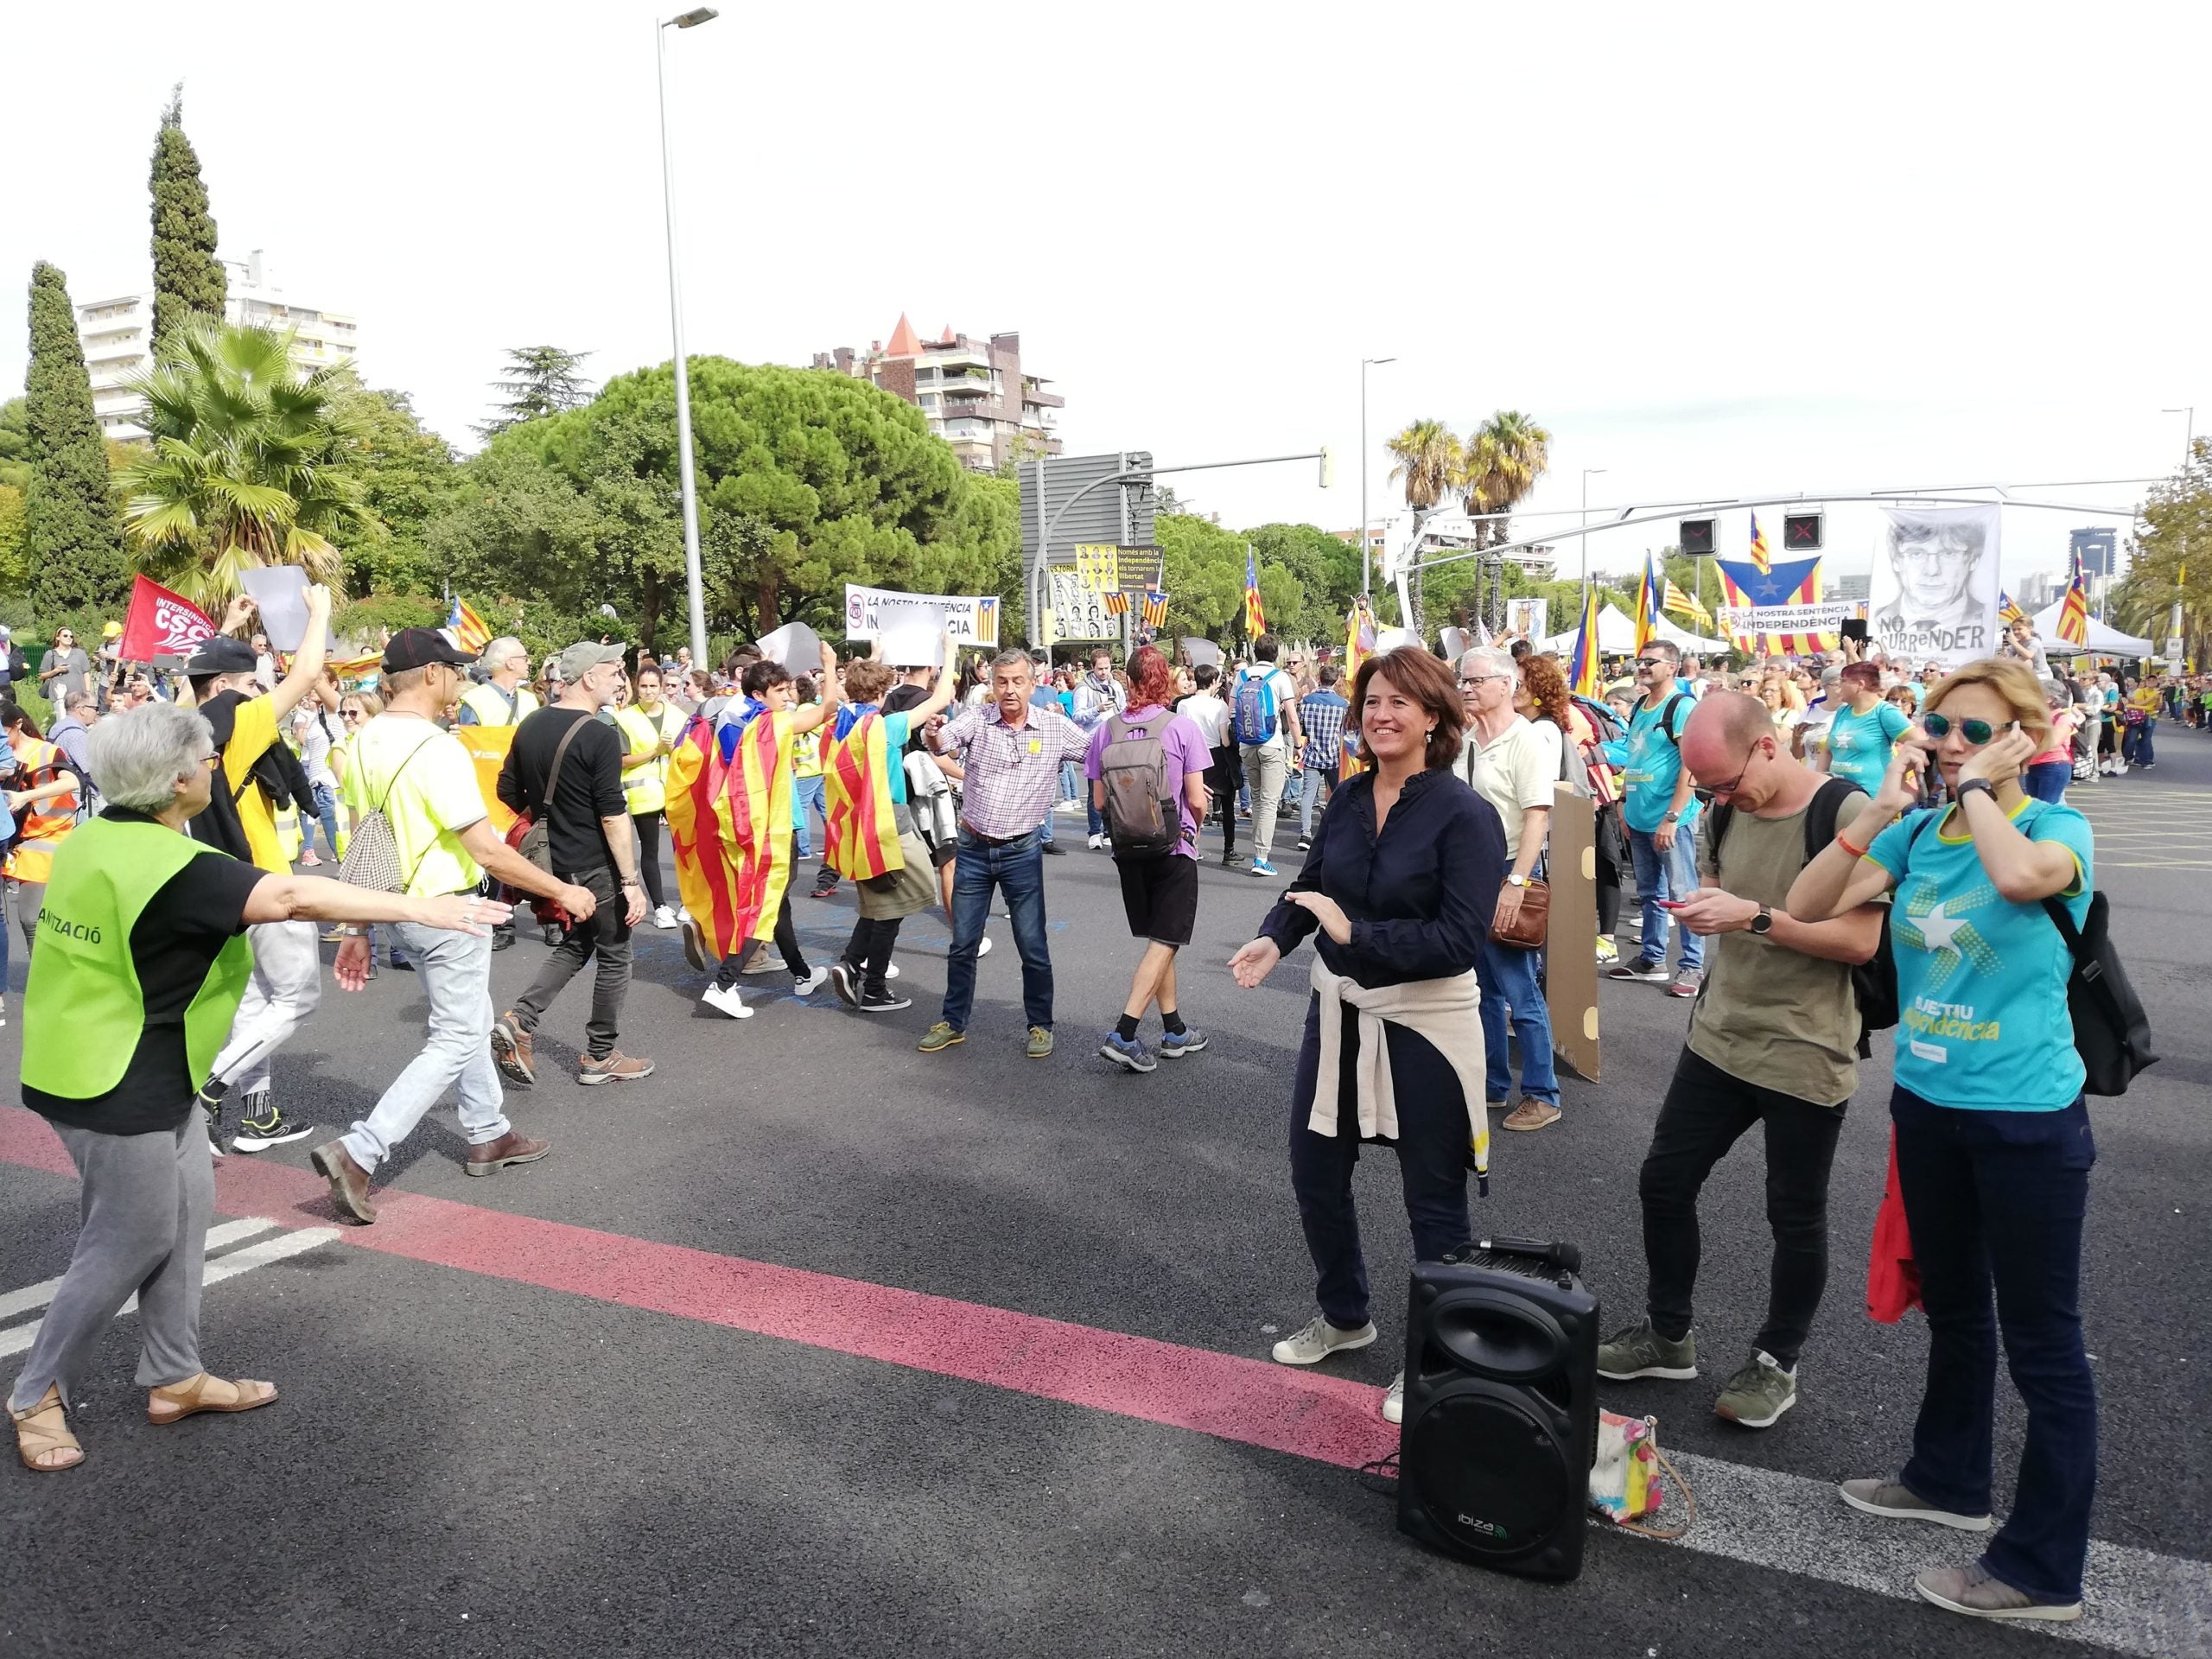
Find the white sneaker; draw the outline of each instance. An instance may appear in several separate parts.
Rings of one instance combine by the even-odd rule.
[[[1336,1351],[1360,1349],[1375,1343],[1378,1333],[1371,1321],[1353,1331],[1340,1330],[1329,1323],[1325,1317],[1318,1315],[1297,1333],[1273,1345],[1272,1357],[1278,1363],[1296,1365],[1313,1365]]]
[[[828,982],[830,976],[830,968],[826,965],[817,965],[804,978],[794,977],[793,986],[794,995],[803,998],[810,995]]]
[[[741,1020],[752,1018],[754,1011],[742,1001],[738,988],[734,987],[725,989],[710,985],[701,998],[703,1005],[712,1007],[731,1018]]]
[[[1381,1408],[1381,1414],[1385,1421],[1394,1425],[1402,1423],[1405,1376],[1402,1370],[1394,1378],[1385,1392]]]
[[[655,909],[652,918],[652,925],[657,929],[666,931],[672,930],[678,925],[677,918],[671,908],[663,904]]]
[[[1106,844],[1106,837],[1102,834],[1092,834],[1087,837],[1087,845],[1090,849],[1096,850],[1099,849]]]
[[[978,957],[989,954],[993,944],[991,938],[986,934],[980,938],[977,949]]]
[[[900,970],[898,964],[894,962],[887,965],[886,973],[887,981],[898,979],[900,976]]]

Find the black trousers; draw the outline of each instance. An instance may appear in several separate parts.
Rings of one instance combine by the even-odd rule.
[[[887,991],[887,974],[903,918],[860,918],[842,954],[844,961],[861,976],[863,995],[880,995]]]
[[[611,870],[603,866],[564,875],[563,879],[590,890],[597,902],[591,918],[569,926],[533,982],[512,1007],[522,1029],[534,1033],[549,1005],[588,960],[596,963],[591,1007],[586,1024],[588,1058],[601,1058],[616,1050],[620,1013],[632,977],[632,945],[622,890]]]
[[[1681,1341],[1693,1324],[1693,1295],[1700,1255],[1697,1197],[1711,1169],[1751,1128],[1764,1123],[1767,1158],[1766,1211],[1774,1242],[1767,1317],[1754,1342],[1786,1370],[1794,1367],[1823,1294],[1827,1268],[1826,1210],[1829,1177],[1846,1107],[1817,1105],[1735,1077],[1685,1048],[1663,1103],[1639,1179],[1649,1280],[1647,1310],[1658,1334]]]
[[[791,906],[791,891],[787,883],[779,907],[772,938],[793,976],[804,978],[810,971],[798,942]],[[761,943],[757,938],[744,941],[734,954],[721,960],[714,982],[718,988],[728,989],[735,985],[744,968],[759,950]]]
[[[1205,774],[1224,836],[1224,855],[1235,852],[1236,821],[1236,794],[1242,780],[1241,754],[1237,747],[1233,743],[1224,747],[1211,749],[1211,762]]]
[[[660,855],[663,812],[657,810],[631,815],[637,838],[641,877],[651,906],[657,910],[666,906]]]

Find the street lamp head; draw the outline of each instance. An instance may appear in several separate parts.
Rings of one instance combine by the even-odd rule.
[[[688,29],[713,20],[720,15],[716,10],[709,7],[699,7],[676,16],[669,21],[674,27]]]
[[[1393,363],[1398,360],[1394,357],[1363,358],[1363,362],[1368,365],[1377,365]]]

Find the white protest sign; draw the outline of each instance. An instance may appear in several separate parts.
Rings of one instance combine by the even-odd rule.
[[[298,567],[249,568],[241,572],[241,585],[255,604],[259,625],[275,651],[290,652],[301,649],[308,621],[305,597],[308,580],[305,571]]]
[[[1721,629],[1733,634],[1777,633],[1814,633],[1836,631],[1843,621],[1855,615],[1859,607],[1853,601],[1826,601],[1785,606],[1753,607],[1721,607],[1718,613]]]
[[[999,642],[999,599],[995,595],[971,596],[918,594],[849,583],[846,584],[845,632],[848,639],[868,640],[904,624],[925,628],[931,639],[949,630],[957,646],[995,647]]]
[[[1545,637],[1549,632],[1548,625],[1548,602],[1542,595],[1509,597],[1506,606],[1507,629],[1522,638],[1533,640]]]
[[[795,674],[814,673],[820,669],[822,641],[813,629],[804,622],[794,621],[785,625],[760,639],[759,645],[763,659],[782,664]]]

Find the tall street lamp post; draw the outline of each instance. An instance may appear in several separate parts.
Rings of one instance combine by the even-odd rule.
[[[1370,461],[1367,447],[1367,370],[1370,365],[1395,362],[1395,357],[1363,358],[1361,362],[1361,416],[1360,445],[1361,488],[1359,541],[1362,561],[1362,594],[1366,595],[1371,592],[1372,553],[1369,537],[1367,488]]]
[[[1587,516],[1587,480],[1592,475],[1603,475],[1608,468],[1582,468],[1581,474],[1581,496],[1580,521],[1585,531],[1580,538],[1581,544],[1581,585],[1584,591],[1584,601],[1586,606],[1589,582],[1588,537],[1586,533]]]
[[[694,667],[709,668],[693,447],[680,283],[673,162],[666,81],[665,32],[670,27],[687,30],[716,18],[717,10],[702,6],[655,24],[663,156],[667,257],[673,343],[682,518],[685,555],[690,645]]]

